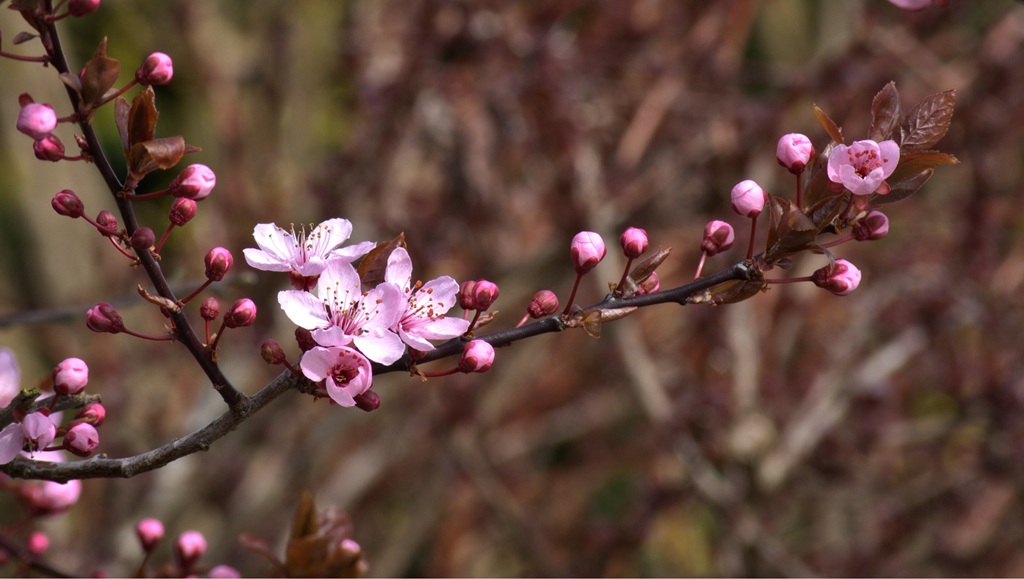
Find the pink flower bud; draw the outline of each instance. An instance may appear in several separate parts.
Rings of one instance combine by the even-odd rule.
[[[215,297],[211,296],[205,299],[200,306],[200,314],[202,318],[207,321],[212,321],[220,314],[220,305],[218,300]]]
[[[54,391],[59,394],[64,395],[74,395],[79,393],[86,387],[88,380],[89,370],[87,364],[83,360],[76,358],[68,358],[59,363],[53,370]]]
[[[914,11],[921,10],[929,6],[932,2],[932,0],[888,0],[894,5],[902,9]]]
[[[33,151],[37,159],[47,161],[56,162],[64,159],[65,148],[62,142],[56,135],[50,134],[41,139],[35,140],[33,144]]]
[[[534,295],[529,304],[527,310],[531,318],[538,319],[552,314],[559,308],[559,302],[555,293],[549,290],[540,290]]]
[[[705,226],[703,239],[701,245],[701,249],[709,256],[715,255],[732,247],[735,239],[734,231],[731,225],[723,221],[715,220],[710,222]]]
[[[499,295],[499,287],[494,283],[484,279],[480,279],[475,282],[473,293],[473,309],[481,311],[485,311],[495,302]]]
[[[876,240],[886,237],[889,229],[889,219],[881,212],[876,210],[872,210],[853,228],[852,233],[855,239],[859,241],[872,240]]]
[[[91,424],[94,426],[100,426],[105,419],[105,408],[100,402],[90,402],[76,414],[75,419]]]
[[[16,124],[17,130],[30,137],[35,140],[41,140],[48,136],[56,127],[58,120],[55,112],[51,105],[31,102],[24,105],[20,110]]]
[[[367,390],[354,397],[356,407],[366,412],[371,412],[379,408],[381,401],[379,395],[372,390]]]
[[[474,310],[475,308],[474,292],[476,284],[474,280],[464,281],[460,286],[458,297],[460,307],[465,310]]]
[[[109,210],[101,210],[96,219],[96,223],[107,231],[100,231],[100,234],[105,237],[111,235],[116,234],[118,230],[118,222],[115,216]]]
[[[481,340],[473,340],[466,344],[462,355],[458,363],[457,367],[460,372],[466,373],[487,371],[491,366],[494,360],[494,349],[488,342]]]
[[[802,134],[796,133],[790,133],[780,138],[777,147],[777,160],[779,164],[794,174],[799,174],[803,172],[808,164],[815,154],[815,150],[809,138]]]
[[[813,281],[816,285],[837,295],[847,295],[857,288],[861,280],[861,271],[846,259],[837,259],[833,266],[827,266],[815,271],[811,276]]]
[[[300,327],[295,330],[294,334],[296,339],[296,343],[302,352],[306,352],[318,346],[317,342],[312,338],[311,331]]]
[[[56,434],[56,427],[48,416],[40,411],[36,411],[25,416],[22,421],[22,429],[24,437],[31,451],[43,450],[49,446],[55,438]]]
[[[236,301],[225,315],[224,320],[224,325],[229,328],[234,328],[247,326],[253,324],[256,318],[256,306],[252,300],[247,298],[243,298]]]
[[[646,231],[643,229],[632,227],[628,227],[620,238],[620,243],[625,255],[629,259],[635,259],[644,253],[648,246],[648,239]]]
[[[207,573],[207,577],[211,579],[235,579],[243,577],[238,570],[227,565],[222,565],[213,566]]]
[[[185,168],[169,185],[168,189],[175,197],[186,197],[196,201],[200,201],[208,196],[216,184],[216,177],[214,172],[207,166],[200,164],[192,164]]]
[[[583,231],[576,234],[571,243],[571,255],[577,275],[582,275],[592,270],[603,258],[606,254],[606,247],[604,242],[600,235],[594,232],[587,231]]]
[[[169,214],[169,221],[176,226],[182,226],[189,222],[196,214],[197,210],[197,205],[195,200],[185,197],[178,197],[172,204]]]
[[[213,281],[221,281],[233,263],[233,257],[229,251],[222,247],[214,247],[206,255],[204,259],[206,268],[205,273],[206,277]]]
[[[755,182],[751,180],[744,180],[734,186],[731,192],[731,204],[733,209],[739,214],[746,217],[755,217],[761,213],[767,200],[766,194],[760,186]]]
[[[34,481],[30,484],[22,485],[18,490],[19,496],[33,514],[38,515],[56,514],[67,509],[76,503],[81,493],[81,480],[72,480],[62,484],[51,481]]]
[[[57,193],[51,201],[51,205],[58,214],[74,218],[78,218],[84,215],[84,205],[73,191],[66,189]]]
[[[107,303],[100,303],[88,310],[86,322],[88,328],[95,332],[116,334],[122,332],[125,328],[122,318],[111,304]]]
[[[158,52],[154,52],[147,57],[137,70],[135,76],[137,81],[144,86],[155,85],[159,86],[168,84],[173,76],[173,64],[172,60],[168,55]]]
[[[205,538],[199,531],[187,531],[179,536],[175,544],[175,551],[178,558],[184,568],[188,569],[206,553],[207,547],[207,543]]]
[[[28,539],[26,550],[32,555],[36,557],[40,557],[44,555],[50,546],[49,538],[44,533],[36,531],[31,533]]]
[[[152,551],[164,536],[164,527],[161,521],[153,518],[146,518],[137,523],[135,529],[143,550],[148,553]]]
[[[86,457],[91,455],[99,443],[99,437],[98,432],[94,426],[88,423],[82,422],[71,427],[65,435],[63,441],[63,448],[68,451],[80,457]]]
[[[660,279],[657,272],[652,272],[644,281],[639,284],[636,295],[643,295],[656,292],[660,289]]]
[[[102,0],[70,0],[68,6],[68,10],[71,15],[75,17],[81,17],[92,13],[98,10]]]
[[[261,356],[268,365],[279,365],[286,361],[287,358],[283,350],[275,340],[271,339],[267,339],[262,343],[260,348]]]
[[[138,227],[132,234],[129,240],[131,247],[140,253],[148,251],[152,247],[154,246],[156,240],[154,231],[147,227]]]

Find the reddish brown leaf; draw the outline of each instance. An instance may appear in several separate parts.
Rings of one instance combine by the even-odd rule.
[[[82,75],[82,97],[86,106],[91,107],[99,104],[109,89],[116,83],[120,73],[119,61],[106,56],[106,47],[107,41],[105,37],[101,42],[94,57],[86,63]]]
[[[704,296],[697,301],[702,302],[709,302],[715,304],[727,304],[740,302],[755,296],[767,286],[766,282],[763,279],[759,278],[754,280],[732,280],[714,287]]]
[[[767,246],[764,257],[770,262],[807,248],[816,238],[818,234],[818,227],[801,211],[789,200],[768,194],[770,221]]]
[[[36,34],[27,32],[20,32],[12,39],[12,44],[17,45],[27,42],[34,39],[38,37]]]
[[[363,258],[359,265],[358,272],[362,281],[364,291],[371,289],[383,281],[388,259],[392,251],[398,247],[406,247],[404,232],[392,240],[385,242],[381,242]]]
[[[810,208],[807,212],[808,217],[819,232],[833,222],[847,204],[847,196],[843,193],[835,193],[831,196],[823,199]]]
[[[151,87],[148,87],[134,98],[128,115],[127,122],[128,149],[132,149],[136,144],[155,139],[155,129],[159,114],[155,106],[155,95]]]
[[[841,128],[820,108],[816,105],[813,106],[814,114],[818,121],[835,143],[840,144],[844,143]]]
[[[62,73],[58,76],[62,82],[81,96],[82,86],[81,81],[78,76],[68,73]]]
[[[130,148],[129,131],[130,106],[126,100],[122,98],[117,98],[114,102],[114,121],[117,128],[123,151],[126,156]]]
[[[934,172],[934,169],[928,168],[901,181],[890,184],[890,190],[888,194],[884,195],[875,195],[872,199],[872,205],[883,205],[902,200],[910,196],[922,187],[930,178]]]
[[[877,142],[891,139],[893,133],[900,123],[901,117],[901,109],[898,92],[893,81],[891,81],[876,94],[872,102],[872,121],[868,138]]]
[[[908,112],[901,125],[901,150],[918,150],[930,147],[937,143],[947,132],[954,111],[956,95],[955,90],[951,90],[929,96]]]
[[[804,207],[809,207],[813,206],[822,200],[837,193],[830,186],[831,182],[828,178],[827,171],[827,162],[834,149],[834,144],[830,142],[817,156],[810,171],[810,177],[807,179],[806,184],[802,197],[802,203]]]
[[[158,169],[167,169],[176,165],[187,151],[187,147],[182,136],[175,136],[150,140],[135,144],[130,149],[128,157],[130,175],[138,181],[147,174]]]
[[[299,500],[293,519],[290,537],[296,539],[315,534],[319,528],[316,515],[316,508],[313,496],[308,490],[304,490]]]

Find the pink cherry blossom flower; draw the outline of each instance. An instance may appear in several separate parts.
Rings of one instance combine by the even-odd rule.
[[[381,364],[391,364],[400,358],[405,350],[402,339],[391,330],[404,314],[407,307],[407,301],[400,290],[386,281],[364,294],[360,288],[360,278],[354,267],[343,258],[330,260],[318,279],[316,296],[309,292],[294,290],[281,291],[278,296],[279,302],[286,314],[296,325],[312,331],[312,338],[322,346],[353,346],[370,359]]]
[[[828,160],[827,171],[830,181],[841,184],[855,195],[870,195],[883,187],[885,179],[893,173],[899,161],[900,154],[899,147],[894,141],[890,140],[879,143],[869,140],[860,140],[849,146],[837,144]],[[885,193],[889,189],[884,188]]]
[[[305,229],[286,231],[272,223],[258,224],[254,230],[254,237],[259,249],[250,248],[244,249],[244,255],[247,262],[253,268],[268,271],[293,272],[302,277],[312,277],[318,275],[325,269],[328,259],[337,257],[349,262],[353,261],[366,254],[376,245],[372,242],[363,242],[349,247],[339,248],[351,235],[352,225],[348,220],[337,218],[328,220],[313,228],[307,233]]]
[[[372,385],[372,368],[368,359],[353,348],[345,347],[332,347],[326,348],[317,346],[304,353],[300,363],[303,374],[312,381],[326,380],[325,387],[329,397],[337,404],[344,407],[352,407],[356,405],[356,397],[368,391]]]
[[[444,316],[456,303],[460,287],[454,279],[448,276],[442,276],[422,284],[420,282],[412,283],[412,262],[406,249],[399,247],[390,253],[385,274],[385,281],[393,285],[401,291],[406,303],[404,312],[393,328],[404,342],[412,348],[421,351],[429,351],[435,347],[427,340],[445,340],[456,337],[466,332],[470,321],[458,318]]]

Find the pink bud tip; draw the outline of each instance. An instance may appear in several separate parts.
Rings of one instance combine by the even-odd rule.
[[[751,180],[744,180],[734,186],[731,192],[731,200],[732,208],[739,214],[746,217],[755,217],[761,213],[767,200],[766,194],[760,186],[755,182]]]
[[[808,164],[815,154],[815,150],[809,138],[802,134],[796,133],[790,133],[780,138],[777,147],[777,160],[779,164],[794,174],[799,174],[803,172]]]
[[[57,193],[51,201],[51,205],[58,214],[74,218],[78,218],[84,215],[84,205],[73,191],[66,189]]]
[[[178,197],[172,204],[169,214],[169,221],[179,227],[184,225],[190,221],[197,213],[197,205],[195,200],[185,197]]]
[[[105,408],[100,402],[90,402],[76,414],[75,419],[91,424],[94,426],[100,426],[105,419]]]
[[[71,427],[65,435],[63,441],[63,448],[76,455],[82,457],[90,456],[95,449],[99,444],[99,436],[95,427],[89,423],[82,422]]]
[[[286,356],[283,350],[277,342],[271,338],[263,342],[260,347],[261,356],[268,365],[279,365],[286,361]]]
[[[234,579],[242,577],[242,576],[238,570],[228,565],[218,565],[211,568],[207,573],[207,577],[211,579]]]
[[[635,259],[644,253],[648,246],[648,237],[646,231],[643,229],[632,227],[628,227],[620,237],[620,243],[625,255],[629,259]]]
[[[83,360],[76,358],[68,358],[59,363],[53,370],[54,391],[59,394],[64,395],[74,395],[80,393],[88,383],[89,369],[87,365]]]
[[[152,229],[145,227],[140,227],[133,232],[130,238],[130,245],[138,252],[145,252],[155,245],[155,234]]]
[[[814,284],[818,286],[840,296],[849,294],[857,288],[861,280],[861,271],[846,259],[837,259],[833,266],[827,266],[815,271],[811,276]]]
[[[549,290],[540,290],[532,298],[528,307],[528,313],[531,318],[538,319],[553,314],[559,308],[559,301],[555,293]]]
[[[56,128],[57,122],[57,117],[55,112],[51,105],[31,102],[24,105],[20,110],[16,124],[17,130],[30,137],[35,140],[40,140],[45,138]]]
[[[476,280],[473,289],[473,304],[471,309],[485,311],[495,302],[499,295],[499,287],[494,283],[484,279]]]
[[[853,228],[852,233],[855,239],[859,241],[874,240],[881,239],[887,236],[889,228],[889,220],[881,211],[873,210],[860,220],[857,226]]]
[[[365,412],[371,412],[379,408],[381,400],[378,394],[372,390],[367,390],[354,397],[356,407]]]
[[[214,247],[206,255],[204,259],[206,269],[205,273],[207,278],[213,281],[221,281],[233,263],[233,257],[229,251],[222,247]]]
[[[184,567],[188,568],[204,555],[207,549],[207,543],[205,537],[199,531],[186,531],[179,536],[175,544],[175,550],[178,557]]]
[[[653,272],[646,279],[639,284],[636,294],[639,295],[644,295],[657,292],[660,288],[660,279],[657,272]]]
[[[255,322],[257,308],[253,301],[247,298],[243,298],[236,301],[224,317],[224,325],[229,328],[233,328],[242,327],[250,325]]]
[[[137,523],[135,529],[136,533],[145,552],[151,552],[164,536],[164,527],[161,521],[153,518],[146,518]]]
[[[44,555],[50,546],[50,541],[47,535],[38,531],[30,533],[27,544],[27,549],[30,554],[36,557],[40,557]]]
[[[64,159],[65,148],[62,142],[56,135],[50,134],[41,139],[35,140],[33,144],[33,151],[37,159],[47,161],[56,162]]]
[[[97,11],[101,3],[101,0],[70,0],[68,7],[68,10],[71,15],[75,17],[79,17],[87,15]]]
[[[466,373],[487,371],[491,366],[494,360],[494,349],[488,342],[481,340],[473,340],[466,344],[462,355],[458,363],[457,367],[460,372]]]
[[[216,175],[208,166],[200,164],[192,164],[185,168],[169,185],[168,189],[175,197],[186,197],[196,201],[200,201],[209,195],[216,184]]]
[[[168,55],[158,52],[154,52],[147,57],[136,72],[136,80],[143,86],[155,85],[159,86],[168,84],[171,80],[173,76],[173,64],[172,60]]]
[[[701,245],[701,249],[709,256],[715,255],[732,247],[735,240],[735,234],[731,225],[723,221],[715,220],[710,222],[705,226],[703,239]]]
[[[122,318],[111,304],[107,303],[101,303],[88,310],[86,322],[88,328],[95,332],[116,334],[122,332],[125,328]]]
[[[578,275],[582,275],[592,270],[603,258],[606,254],[606,247],[604,242],[600,235],[594,232],[587,231],[583,231],[576,234],[571,243],[571,256],[574,264],[575,270]]]

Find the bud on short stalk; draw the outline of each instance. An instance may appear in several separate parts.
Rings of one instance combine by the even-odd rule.
[[[84,422],[91,424],[94,426],[100,426],[105,419],[105,408],[100,402],[90,402],[76,414],[75,419]]]
[[[47,161],[56,162],[65,158],[65,147],[59,138],[55,135],[50,134],[33,142],[33,152],[37,159]]]
[[[168,55],[158,52],[154,52],[147,57],[137,70],[135,76],[138,83],[144,86],[156,85],[160,86],[168,84],[171,80],[173,76],[173,61]]]
[[[77,456],[84,457],[90,456],[99,444],[99,436],[97,431],[94,426],[88,423],[82,422],[71,427],[65,435],[63,441],[63,448]]]
[[[267,339],[261,344],[260,348],[261,356],[268,365],[279,365],[287,361],[287,358],[283,350],[275,340],[271,339]]]
[[[214,296],[209,296],[204,300],[200,306],[200,314],[203,320],[210,321],[216,319],[220,312],[220,305],[218,300]]]
[[[144,551],[150,553],[162,539],[165,531],[162,522],[153,518],[146,518],[137,523],[135,529],[137,536]]]
[[[734,186],[731,192],[731,204],[733,209],[740,215],[746,217],[755,217],[761,213],[767,200],[764,190],[755,182],[751,180],[744,180]]]
[[[466,344],[462,355],[457,365],[458,371],[465,373],[480,372],[484,372],[488,370],[493,363],[495,355],[493,347],[488,342],[481,340],[473,340]]]
[[[576,234],[573,239],[570,246],[572,259],[577,275],[582,275],[590,271],[603,259],[606,254],[606,247],[604,242],[600,235],[594,232],[584,231]]]
[[[83,391],[88,382],[89,370],[87,365],[83,360],[76,358],[68,358],[59,363],[53,370],[54,391],[58,394],[63,395],[74,395]]]
[[[723,221],[715,220],[710,222],[705,226],[703,239],[701,245],[701,249],[709,256],[715,255],[732,247],[735,240],[735,234],[731,225]]]
[[[485,311],[495,302],[499,295],[499,289],[496,283],[483,279],[476,281],[473,287],[473,307],[471,308],[482,312]]]
[[[533,296],[528,307],[528,313],[531,318],[538,319],[553,314],[559,308],[559,302],[555,293],[549,290],[540,290]]]
[[[169,221],[176,226],[180,227],[186,225],[196,214],[198,208],[195,200],[185,197],[178,197],[172,204],[169,214]]]
[[[645,252],[648,247],[648,237],[646,231],[642,229],[633,227],[628,227],[620,238],[620,244],[626,257],[631,260],[637,258]]]
[[[777,160],[779,164],[793,174],[799,174],[803,172],[815,154],[815,150],[809,138],[802,134],[796,133],[790,133],[780,138],[777,147]]]
[[[207,547],[207,543],[205,537],[197,531],[187,531],[180,535],[175,543],[175,552],[182,567],[186,569],[190,568],[206,553]]]
[[[139,253],[144,253],[154,246],[156,240],[154,231],[147,227],[140,227],[133,232],[129,240],[131,247]]]
[[[84,205],[74,192],[68,189],[64,189],[57,193],[51,201],[51,205],[56,212],[61,215],[73,218],[78,218],[84,216]]]
[[[811,277],[812,281],[818,286],[840,296],[847,295],[857,288],[861,280],[861,271],[846,259],[837,259],[833,265],[824,267],[814,272]]]
[[[206,277],[212,281],[221,281],[233,263],[233,257],[229,251],[222,247],[215,247],[208,252],[204,259],[206,268],[205,273]]]
[[[168,188],[169,192],[177,197],[185,197],[197,201],[204,199],[209,195],[216,184],[216,175],[207,165],[193,164],[185,168],[172,182]]]
[[[107,303],[100,303],[87,311],[86,322],[88,328],[95,332],[116,334],[122,332],[125,328],[122,318],[111,304]]]
[[[55,129],[58,122],[56,114],[53,108],[47,104],[30,102],[23,105],[19,112],[16,124],[16,129],[34,140],[40,140],[45,138]]]
[[[251,325],[256,320],[256,306],[252,300],[247,298],[243,298],[236,301],[225,315],[224,320],[224,325],[229,328],[236,328]]]

